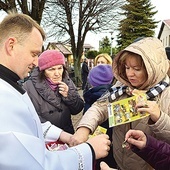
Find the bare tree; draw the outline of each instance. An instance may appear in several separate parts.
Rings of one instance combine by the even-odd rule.
[[[97,33],[101,31],[110,30],[115,29],[115,24],[118,24],[119,14],[120,7],[124,0],[0,0],[0,10],[3,10],[8,13],[9,10],[13,10],[24,13],[30,16],[39,23],[43,23],[44,28],[48,33],[48,37],[52,36],[56,38],[56,40],[60,40],[62,42],[69,42],[71,45],[74,61],[74,66],[75,74],[76,78],[80,80],[81,75],[80,74],[80,65],[81,57],[83,53],[83,47],[86,36],[88,32],[93,32]],[[43,15],[43,20],[41,19]]]
[[[7,13],[12,10],[15,11],[19,12],[20,10],[23,14],[24,13],[30,16],[40,24],[41,22],[43,12],[46,1],[47,0],[0,0],[0,10],[2,10],[6,12]]]
[[[96,33],[102,31],[113,29],[117,23],[119,18],[118,12],[123,1],[124,0],[48,0],[46,4],[45,11],[43,18],[44,24],[46,28],[49,36],[56,37],[60,41],[70,43],[71,45],[73,55],[74,63],[75,76],[80,78],[80,63],[83,52],[83,47],[86,36],[88,32],[94,32]]]

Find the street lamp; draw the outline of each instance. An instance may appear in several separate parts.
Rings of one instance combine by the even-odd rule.
[[[114,39],[112,35],[113,35],[113,31],[110,31],[111,37],[111,44],[110,55],[112,58],[112,43],[113,39]]]

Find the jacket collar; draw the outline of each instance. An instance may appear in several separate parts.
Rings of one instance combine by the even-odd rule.
[[[0,78],[1,78],[5,81],[7,82],[12,86],[18,91],[22,94],[26,93],[25,92],[25,91],[18,83],[18,82],[20,79],[18,75],[6,67],[0,64]]]

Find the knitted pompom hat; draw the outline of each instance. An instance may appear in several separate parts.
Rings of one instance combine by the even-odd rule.
[[[92,68],[89,73],[88,78],[89,83],[90,83],[93,87],[101,85],[110,84],[112,81],[114,76],[112,70],[112,66],[107,64],[101,64],[99,65],[98,65]]]
[[[40,71],[41,71],[56,65],[65,65],[65,59],[64,55],[60,52],[55,50],[48,50],[44,51],[39,57],[38,60],[38,64]]]

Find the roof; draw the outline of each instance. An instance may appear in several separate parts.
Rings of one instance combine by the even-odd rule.
[[[66,55],[70,55],[73,53],[70,51],[70,47],[72,46],[68,45],[65,45],[61,43],[51,42],[49,42],[46,49],[50,49],[49,48],[50,45],[53,49],[57,49],[56,48],[61,52]],[[82,46],[86,49],[93,49],[94,47],[89,44],[84,44],[84,46]]]
[[[89,44],[84,44],[84,46],[82,47],[90,49],[95,48]]]
[[[160,39],[161,35],[165,25],[170,29],[170,19],[166,19],[168,20],[163,20],[161,25],[160,30],[158,35],[158,39]]]
[[[72,53],[68,48],[61,43],[58,43],[50,42],[47,47],[47,50],[49,46],[52,46],[53,49],[57,49],[56,48],[65,55],[71,55]]]

